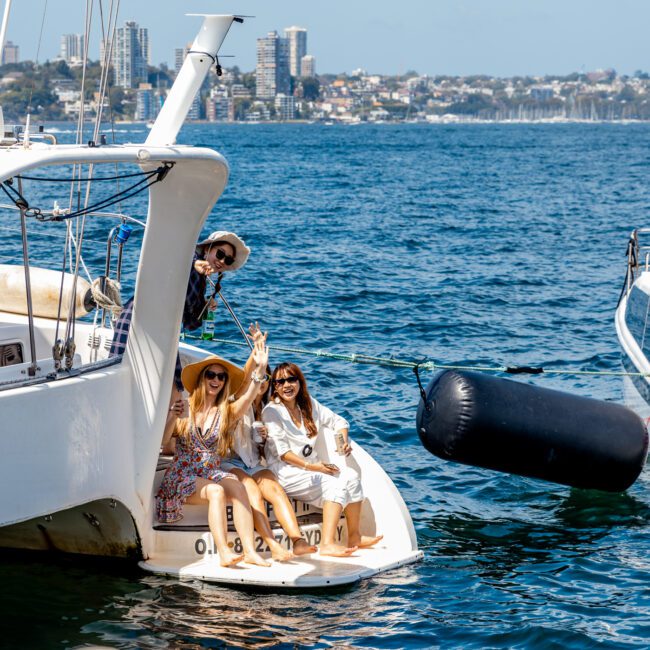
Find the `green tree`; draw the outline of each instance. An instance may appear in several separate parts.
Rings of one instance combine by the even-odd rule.
[[[447,109],[447,112],[456,114],[477,115],[482,111],[488,109],[494,109],[493,105],[486,96],[480,93],[470,94],[466,99],[459,102],[456,102]]]
[[[630,102],[635,100],[637,96],[633,88],[629,85],[625,85],[616,97],[616,101],[621,101]]]
[[[302,79],[302,86],[303,96],[305,100],[310,101],[315,101],[319,99],[320,95],[320,83],[318,79],[314,77]]]
[[[245,120],[247,111],[250,109],[252,103],[251,100],[244,98],[237,98],[234,102],[234,114],[235,120],[241,121]]]
[[[250,90],[254,96],[256,89],[256,76],[254,72],[249,73],[245,73],[242,75],[241,82],[246,88]]]

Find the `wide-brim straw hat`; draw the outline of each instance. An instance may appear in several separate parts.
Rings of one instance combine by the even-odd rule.
[[[229,375],[231,393],[235,393],[240,387],[243,381],[245,374],[243,370],[234,364],[220,357],[213,355],[198,362],[192,363],[184,367],[181,374],[181,378],[183,385],[190,394],[196,389],[202,370],[210,365],[217,364],[222,365]]]
[[[226,231],[214,231],[207,238],[197,243],[196,249],[201,249],[201,253],[203,253],[204,248],[221,241],[228,243],[235,249],[235,260],[233,264],[223,269],[224,272],[230,271],[234,271],[242,267],[246,262],[250,253],[250,249],[239,236],[234,233]]]

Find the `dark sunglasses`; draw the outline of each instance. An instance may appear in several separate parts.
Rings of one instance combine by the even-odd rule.
[[[285,384],[285,382],[293,383],[297,383],[299,380],[299,378],[295,376],[289,376],[291,377],[281,378],[273,380],[275,385],[279,385],[281,386]]]
[[[231,266],[235,261],[235,257],[226,254],[223,249],[216,249],[215,254],[216,258],[220,261],[223,261],[226,266]]]
[[[209,380],[217,379],[220,381],[225,381],[229,375],[225,372],[215,372],[210,370],[206,370],[204,374],[205,378]]]

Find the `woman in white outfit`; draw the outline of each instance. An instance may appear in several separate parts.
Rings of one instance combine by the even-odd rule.
[[[283,363],[276,367],[272,375],[272,401],[263,409],[263,420],[268,430],[268,438],[266,446],[267,463],[289,496],[323,509],[323,525],[320,555],[346,556],[361,548],[375,545],[383,536],[369,537],[360,535],[360,520],[363,495],[359,474],[353,469],[345,466],[341,471],[336,465],[323,463],[315,450],[315,439],[326,427],[343,435],[345,456],[351,453],[348,437],[348,422],[310,396],[304,376],[299,367],[291,363]],[[335,542],[336,528],[342,512],[346,515],[348,535],[347,547]]]

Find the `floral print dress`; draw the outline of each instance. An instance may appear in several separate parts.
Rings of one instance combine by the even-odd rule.
[[[157,516],[159,521],[165,523],[173,523],[183,518],[183,505],[185,501],[196,489],[196,479],[200,477],[217,482],[227,477],[236,478],[231,474],[221,469],[221,457],[215,452],[219,434],[220,415],[217,415],[206,433],[202,435],[195,425],[193,419],[190,420],[190,432],[188,437],[182,436],[177,437],[175,455],[172,463],[166,471],[156,497]]]

